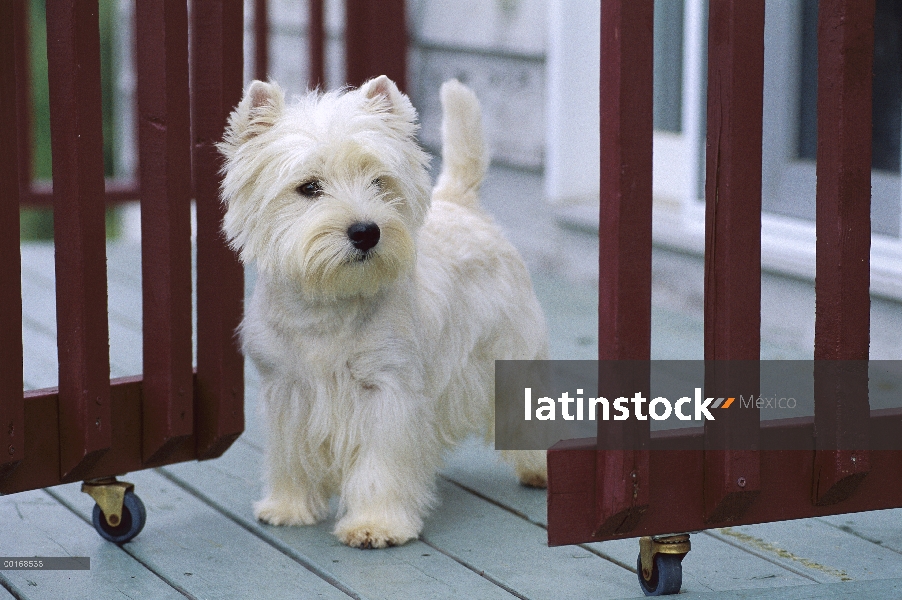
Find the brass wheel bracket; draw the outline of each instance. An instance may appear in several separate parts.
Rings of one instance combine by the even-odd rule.
[[[639,538],[641,569],[641,574],[644,580],[650,582],[652,578],[654,559],[657,554],[669,554],[680,555],[680,558],[684,557],[691,549],[690,534],[677,534],[675,535],[645,536]]]
[[[107,523],[112,527],[117,527],[121,522],[125,493],[134,490],[134,485],[126,482],[117,481],[115,477],[107,477],[83,482],[81,491],[91,496],[100,508]]]

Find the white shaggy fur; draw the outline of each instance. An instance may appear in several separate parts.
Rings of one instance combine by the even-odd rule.
[[[223,229],[244,262],[257,263],[258,279],[240,331],[244,350],[262,374],[260,398],[268,427],[264,499],[255,504],[256,518],[275,525],[309,525],[326,517],[331,495],[341,496],[335,534],[347,545],[376,548],[403,543],[419,535],[426,512],[435,503],[434,478],[445,450],[474,431],[491,437],[494,412],[494,359],[546,359],[546,325],[521,258],[478,205],[478,192],[488,164],[478,101],[471,91],[455,80],[443,84],[443,171],[430,201],[427,156],[416,143],[416,110],[384,75],[355,90],[308,95],[288,106],[277,84],[254,81],[231,117],[221,151],[226,159],[222,192],[227,208]],[[518,452],[507,455],[525,484],[545,485],[544,452]],[[349,226],[375,222],[379,232],[378,243],[366,252],[354,247]]]

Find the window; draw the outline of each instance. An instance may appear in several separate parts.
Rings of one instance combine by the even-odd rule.
[[[814,278],[815,229],[817,64],[817,0],[794,2],[767,0],[765,14],[765,64],[764,87],[762,259],[766,268],[801,277]],[[655,241],[699,253],[704,249],[704,154],[707,27],[707,0],[660,1],[655,5],[655,130],[654,145]],[[900,236],[902,197],[900,190],[900,133],[902,129],[902,0],[877,0],[874,68],[872,206],[872,292],[902,300],[902,240]]]

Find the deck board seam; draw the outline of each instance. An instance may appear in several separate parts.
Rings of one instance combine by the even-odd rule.
[[[220,503],[178,476],[170,472],[165,468],[158,468],[154,471],[221,514],[262,541],[291,559],[324,581],[355,600],[367,600],[361,594],[342,582],[326,570],[318,566],[306,556],[280,541],[271,537],[258,527],[248,523],[238,515]]]
[[[425,536],[420,535],[418,539],[429,547],[454,561],[467,569],[520,600],[530,600],[528,597],[524,596],[506,584],[482,570],[475,567],[453,553],[442,548],[431,542]]]
[[[852,529],[837,525],[826,519],[823,519],[819,517],[813,517],[818,521],[845,533],[855,536],[862,540],[875,545],[875,546],[889,550],[901,555],[902,555],[902,551],[889,545],[885,545],[858,532]]]
[[[0,574],[0,586],[7,591],[17,600],[29,600],[25,597],[20,595],[13,589],[12,584],[1,572]]]
[[[478,491],[443,474],[439,476],[449,483],[457,487],[518,517],[526,521],[547,531],[547,525],[531,518],[524,513],[483,494]],[[579,547],[596,556],[630,572],[635,574],[637,572],[635,568],[601,552],[587,544],[575,544]]]
[[[153,574],[164,583],[183,596],[192,600],[200,600],[197,596],[193,595],[181,586],[169,579],[128,550],[127,546],[123,545],[118,545],[119,549],[130,557],[137,563],[144,567],[147,571]],[[85,517],[73,506],[60,495],[48,487],[42,490],[60,504],[93,529],[93,524]]]

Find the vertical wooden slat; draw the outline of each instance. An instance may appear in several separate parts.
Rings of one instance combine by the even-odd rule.
[[[875,0],[821,0],[819,7],[818,46],[818,122],[816,228],[817,226],[815,361],[863,361],[844,365],[816,364],[815,397],[815,418],[817,441],[813,479],[813,499],[816,504],[828,504],[841,501],[853,493],[869,470],[868,452],[859,450],[866,444],[869,413],[867,394],[867,365],[869,345],[870,207],[872,87]]]
[[[709,18],[706,180],[705,314],[704,353],[706,361],[745,360],[758,361],[760,354],[762,118],[763,108],[764,0],[710,0]],[[704,494],[706,515],[711,522],[729,521],[740,516],[760,492],[760,466],[758,453],[753,450],[758,444],[759,412],[757,407],[715,414],[717,421],[706,421],[705,485]],[[714,390],[706,390],[706,397],[716,393],[718,384],[737,385],[729,373],[722,379],[724,368],[712,367],[722,372],[713,374]]]
[[[308,87],[312,89],[325,87],[325,57],[324,0],[309,0],[308,19],[308,36],[309,70]]]
[[[24,457],[24,423],[21,265],[19,246],[19,214],[20,192],[18,124],[17,112],[18,88],[26,82],[20,80],[17,87],[16,68],[16,13],[23,2],[19,1],[0,3],[0,148],[4,148],[4,158],[0,162],[0,254],[3,258],[0,262],[0,479],[12,471]]]
[[[136,3],[140,181],[141,195],[144,361],[143,433],[143,458],[148,464],[160,461],[193,431],[190,210],[191,171],[188,70],[187,6],[183,0],[144,0]]]
[[[197,209],[197,265],[198,347],[197,388],[195,392],[196,444],[198,458],[212,458],[222,453],[244,429],[243,399],[243,359],[238,348],[235,332],[240,322],[243,303],[243,270],[236,256],[227,246],[221,232],[223,208],[219,195],[221,159],[214,145],[221,139],[230,110],[241,100],[243,63],[242,54],[243,5],[241,0],[229,0],[224,2],[195,4],[192,14],[192,113],[194,174]]]
[[[105,242],[104,171],[102,144],[99,24],[97,0],[60,0],[47,3],[48,76],[50,87],[50,113],[53,177],[59,371],[60,472],[62,477],[76,480],[110,447],[111,429],[109,394],[109,355]]]
[[[269,76],[269,29],[268,0],[254,0],[254,19],[253,23],[254,33],[254,78],[263,81],[267,81]]]
[[[346,80],[350,85],[358,86],[368,79],[384,74],[394,81],[403,92],[407,89],[407,42],[405,0],[383,0],[379,2],[368,0],[345,0],[345,41]]]
[[[651,292],[653,9],[653,0],[612,0],[602,3],[601,16],[600,126],[601,162],[600,181],[599,360],[650,360]],[[597,459],[596,494],[598,534],[628,531],[634,527],[649,504],[648,421],[633,420],[622,423],[609,423],[599,429],[599,452]]]

